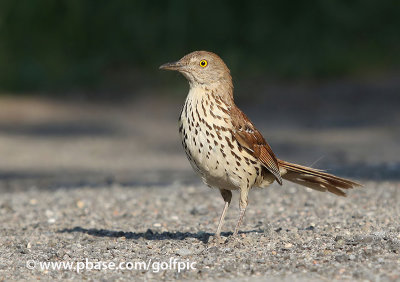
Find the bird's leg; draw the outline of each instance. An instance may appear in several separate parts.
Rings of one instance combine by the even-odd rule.
[[[248,194],[249,188],[245,187],[247,188],[244,188],[240,189],[240,197],[239,204],[240,212],[239,216],[235,229],[233,236],[236,237],[238,233],[240,225],[241,225],[248,203]]]
[[[230,204],[232,197],[232,193],[230,190],[220,189],[221,196],[222,196],[225,202],[225,204],[220,218],[217,230],[215,236],[217,238],[221,237],[220,236],[221,229],[223,224],[226,213],[227,210]]]

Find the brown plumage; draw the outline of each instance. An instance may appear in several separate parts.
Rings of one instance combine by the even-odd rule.
[[[237,234],[248,203],[248,192],[253,187],[266,187],[276,180],[281,186],[284,179],[320,191],[328,191],[340,196],[346,196],[342,189],[348,189],[361,185],[355,182],[326,173],[320,170],[286,162],[278,159],[262,135],[255,127],[251,121],[234,103],[232,79],[229,70],[220,57],[213,53],[204,51],[196,51],[185,56],[179,61],[162,65],[160,69],[176,70],[182,73],[189,81],[190,89],[179,118],[179,130],[185,151],[190,162],[194,169],[208,186],[219,189],[225,203],[216,234],[219,238],[227,208],[231,202],[232,190],[240,190],[240,215],[233,235]]]
[[[339,196],[347,196],[341,189],[350,189],[357,186],[362,186],[358,183],[342,178],[336,176],[331,174],[325,173],[324,171],[304,166],[283,161],[284,160],[278,160],[280,167],[284,168],[286,172],[283,173],[283,178],[290,181],[322,192],[328,191],[335,194]]]

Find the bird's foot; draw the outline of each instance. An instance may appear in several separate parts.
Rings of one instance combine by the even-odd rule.
[[[246,237],[245,236],[244,234],[239,234],[235,233],[233,234],[226,239],[225,244],[228,245],[235,245],[235,246],[242,243],[242,238]]]
[[[210,236],[208,241],[208,245],[213,245],[211,246],[218,245],[225,243],[226,239],[221,237],[222,236]]]

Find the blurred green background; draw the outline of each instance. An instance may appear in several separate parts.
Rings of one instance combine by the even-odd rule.
[[[227,62],[235,77],[245,78],[264,77],[280,80],[312,80],[376,75],[398,72],[400,63],[400,3],[394,0],[390,1],[359,0],[313,1],[149,1],[56,0],[0,0],[0,93],[14,94],[25,93],[57,93],[63,95],[77,89],[95,90],[102,88],[118,90],[137,88],[142,84],[155,85],[160,79],[164,81],[171,77],[159,75],[158,66],[165,62],[178,59],[190,51],[203,49],[216,52]]]

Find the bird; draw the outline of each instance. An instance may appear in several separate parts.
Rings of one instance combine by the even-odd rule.
[[[179,132],[184,150],[191,165],[207,186],[218,189],[224,201],[224,205],[214,238],[220,238],[221,231],[227,211],[232,199],[232,191],[239,190],[239,214],[233,234],[234,239],[237,236],[248,204],[248,193],[254,187],[264,188],[276,181],[281,186],[284,179],[318,191],[327,191],[340,196],[346,196],[344,190],[363,185],[356,182],[333,175],[321,170],[293,163],[278,159],[265,139],[252,122],[236,105],[233,96],[233,85],[230,71],[224,62],[217,54],[206,51],[195,51],[186,55],[177,61],[164,64],[158,67],[163,70],[179,71],[188,80],[190,88],[179,117]]]

